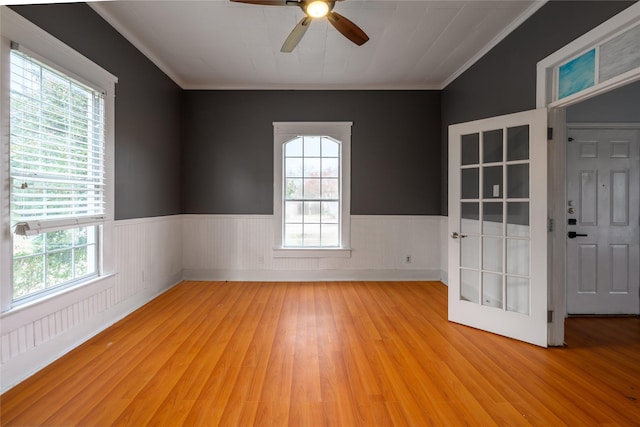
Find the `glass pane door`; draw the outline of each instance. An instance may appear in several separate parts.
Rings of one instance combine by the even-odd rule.
[[[530,204],[529,183],[529,125],[488,130],[461,136],[461,178],[460,223],[461,236],[460,299],[498,309],[525,314],[529,314],[529,271],[530,257],[529,208]]]
[[[449,188],[449,316],[450,320],[542,345],[546,344],[546,110],[531,111],[450,126]]]

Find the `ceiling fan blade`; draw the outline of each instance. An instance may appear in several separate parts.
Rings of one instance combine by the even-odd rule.
[[[337,13],[332,11],[327,16],[328,21],[341,33],[352,42],[359,46],[360,46],[367,42],[369,38],[365,32],[354,23],[345,17]]]
[[[305,16],[293,29],[283,44],[280,52],[287,53],[291,53],[298,44],[306,32],[312,20],[312,18]]]
[[[297,5],[297,1],[279,0],[229,0],[232,2],[260,5],[279,6]]]

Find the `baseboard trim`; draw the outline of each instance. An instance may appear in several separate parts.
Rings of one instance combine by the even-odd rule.
[[[313,281],[359,281],[363,280],[370,281],[440,281],[442,273],[440,270],[352,270],[346,269],[334,270],[244,270],[210,269],[185,269],[182,274],[185,280],[237,281],[302,281],[306,282]]]
[[[440,270],[440,281],[444,283],[444,284],[448,286],[448,272],[444,270]]]

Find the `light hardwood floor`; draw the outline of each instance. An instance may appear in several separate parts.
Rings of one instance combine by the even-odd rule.
[[[355,282],[309,283],[184,282],[1,396],[1,425],[93,425],[284,426],[469,425],[538,426],[640,425],[640,318],[577,318],[566,321],[566,348],[542,349],[446,321],[447,288],[439,282]]]

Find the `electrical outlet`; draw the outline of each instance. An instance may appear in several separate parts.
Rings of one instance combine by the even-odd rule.
[[[405,259],[405,263],[407,264],[411,264],[412,260],[412,256],[410,255],[406,255]]]

